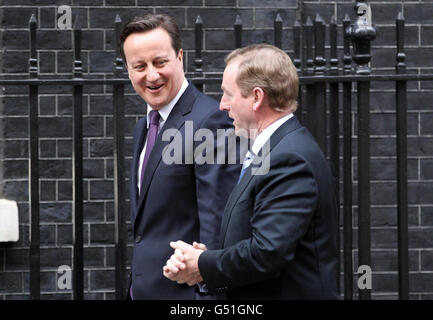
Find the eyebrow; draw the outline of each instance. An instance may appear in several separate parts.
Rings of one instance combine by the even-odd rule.
[[[232,92],[227,88],[223,85],[221,85],[221,87],[222,91],[230,95],[232,95]]]
[[[164,59],[169,59],[169,56],[165,55],[161,55],[163,56],[158,56],[153,59],[153,60]]]
[[[152,59],[152,60],[163,59],[169,59],[169,55],[165,54],[164,54],[157,56]]]
[[[169,59],[169,56],[167,55],[159,55],[161,56],[157,56],[152,59],[152,61],[159,60],[165,60]],[[146,63],[145,61],[140,58],[133,62],[136,63]]]

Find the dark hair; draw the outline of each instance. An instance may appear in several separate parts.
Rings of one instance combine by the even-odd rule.
[[[124,62],[126,65],[126,60],[124,52],[123,47],[125,41],[128,36],[134,33],[138,33],[148,31],[159,28],[161,28],[168,32],[171,39],[171,44],[177,56],[181,47],[180,31],[174,19],[170,16],[163,14],[146,14],[146,15],[135,17],[128,21],[126,25],[123,28],[120,37],[120,52],[122,56]]]

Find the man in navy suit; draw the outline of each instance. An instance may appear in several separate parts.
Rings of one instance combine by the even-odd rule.
[[[133,88],[147,104],[147,115],[136,124],[133,141],[133,157],[130,181],[131,221],[134,243],[131,272],[131,278],[128,294],[131,299],[195,299],[199,289],[176,283],[164,278],[160,271],[161,267],[170,256],[171,252],[166,243],[173,239],[185,239],[190,242],[197,241],[208,243],[212,247],[216,248],[221,221],[221,214],[230,192],[236,183],[240,170],[240,165],[231,165],[223,161],[210,161],[198,163],[194,160],[197,155],[193,154],[200,142],[195,134],[200,129],[212,132],[215,138],[209,145],[213,147],[212,151],[219,151],[223,147],[217,137],[217,129],[229,129],[233,127],[231,119],[219,111],[217,102],[201,93],[192,83],[186,80],[183,68],[183,52],[178,27],[173,18],[166,15],[145,15],[131,20],[124,27],[121,34],[121,50]],[[173,149],[177,155],[172,156]]]
[[[337,299],[337,239],[338,226],[336,218],[337,208],[333,180],[327,161],[319,147],[307,129],[301,125],[293,114],[297,107],[298,81],[296,70],[287,54],[273,46],[263,44],[250,46],[236,50],[227,57],[222,85],[223,95],[220,105],[220,110],[226,110],[234,121],[236,134],[247,134],[254,142],[246,157],[239,182],[232,192],[225,208],[221,230],[220,249],[212,250],[203,244],[196,243],[192,245],[180,240],[169,244],[176,250],[163,268],[163,274],[168,278],[181,283],[193,284],[204,283],[210,292],[223,293],[230,299]],[[255,163],[260,158],[262,163]]]

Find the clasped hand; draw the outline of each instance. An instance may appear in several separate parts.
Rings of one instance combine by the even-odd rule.
[[[192,246],[180,240],[175,242],[170,242],[170,246],[174,249],[174,252],[163,268],[163,275],[167,278],[180,284],[186,283],[190,286],[197,284],[203,280],[198,267],[198,259],[202,252],[207,249],[205,245],[195,242],[194,241]]]

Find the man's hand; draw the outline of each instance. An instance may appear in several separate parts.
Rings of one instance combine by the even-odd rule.
[[[198,268],[198,258],[203,251],[207,249],[205,245],[200,243],[194,242],[192,246],[180,240],[175,242],[170,242],[170,246],[175,249],[174,253],[167,262],[167,263],[163,268],[163,272],[164,276],[171,280],[180,283],[178,284],[186,283],[191,286],[203,281],[203,279]]]

